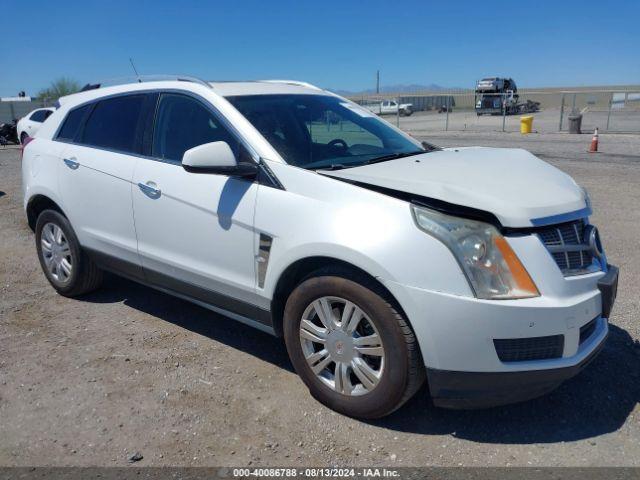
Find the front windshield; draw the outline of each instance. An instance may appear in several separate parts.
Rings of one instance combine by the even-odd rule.
[[[234,96],[227,98],[253,125],[279,153],[287,163],[308,169],[333,168],[345,168],[426,152],[423,148],[396,131],[367,109],[333,96],[323,95],[275,94],[268,95]]]

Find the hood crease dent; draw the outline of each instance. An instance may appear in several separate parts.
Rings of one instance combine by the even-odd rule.
[[[369,185],[383,189],[410,194],[444,203],[452,207],[463,207],[462,216],[470,216],[490,222],[493,216],[504,227],[525,228],[540,224],[538,220],[583,210],[587,207],[584,191],[567,174],[522,149],[509,149],[478,147],[466,147],[431,152],[411,157],[338,170],[317,171],[324,175],[362,185]]]

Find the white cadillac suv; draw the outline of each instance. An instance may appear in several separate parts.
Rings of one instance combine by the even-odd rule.
[[[587,194],[569,176],[521,149],[440,148],[420,143],[353,102],[302,82],[274,81],[207,83],[190,79],[170,79],[96,88],[66,97],[23,151],[24,206],[29,224],[35,232],[37,253],[48,282],[63,296],[79,296],[99,287],[103,271],[110,271],[193,302],[283,338],[295,369],[317,400],[346,415],[371,419],[391,413],[409,399],[426,381],[435,405],[453,408],[477,408],[525,400],[547,393],[583,368],[603,346],[617,286],[617,268],[607,263],[596,228],[589,223],[591,208]]]

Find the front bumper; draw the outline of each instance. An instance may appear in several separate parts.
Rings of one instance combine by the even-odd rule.
[[[599,353],[603,347],[606,339],[606,335],[580,363],[569,367],[539,370],[508,372],[468,372],[427,369],[427,375],[430,391],[434,405],[445,408],[456,409],[475,409],[492,407],[525,401],[541,396],[557,388],[560,384],[576,375],[586,367]]]
[[[540,297],[517,300],[489,301],[426,290],[390,282],[384,282],[399,301],[408,316],[417,337],[426,366],[430,389],[436,405],[451,408],[483,408],[527,400],[547,393],[582,370],[600,351],[608,334],[608,316],[614,301],[617,287],[617,267],[608,266],[608,271],[561,279],[560,295],[554,295],[549,287]],[[559,354],[541,359],[501,360],[494,341],[500,339],[530,339],[553,336],[563,339]],[[553,279],[550,275],[540,274],[540,278]]]
[[[605,318],[609,318],[614,303],[617,296],[618,280],[618,275],[619,271],[617,267],[612,265],[607,265],[607,273],[598,282],[598,288],[601,294],[602,301],[602,314]]]

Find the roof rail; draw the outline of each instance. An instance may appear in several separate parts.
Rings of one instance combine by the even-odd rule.
[[[97,83],[98,84],[91,84],[87,83],[81,88],[80,92],[82,92],[100,88],[101,84]]]
[[[292,80],[260,80],[261,82],[270,83],[279,83],[300,86],[310,88],[318,90],[322,90],[320,88],[314,85],[307,82]]]
[[[144,75],[123,77],[119,77],[105,80],[99,83],[92,84],[88,83],[80,90],[85,91],[112,86],[134,83],[142,83],[160,81],[182,81],[196,83],[203,85],[209,88],[211,88],[210,84],[201,79],[192,76],[178,75],[166,75]]]

